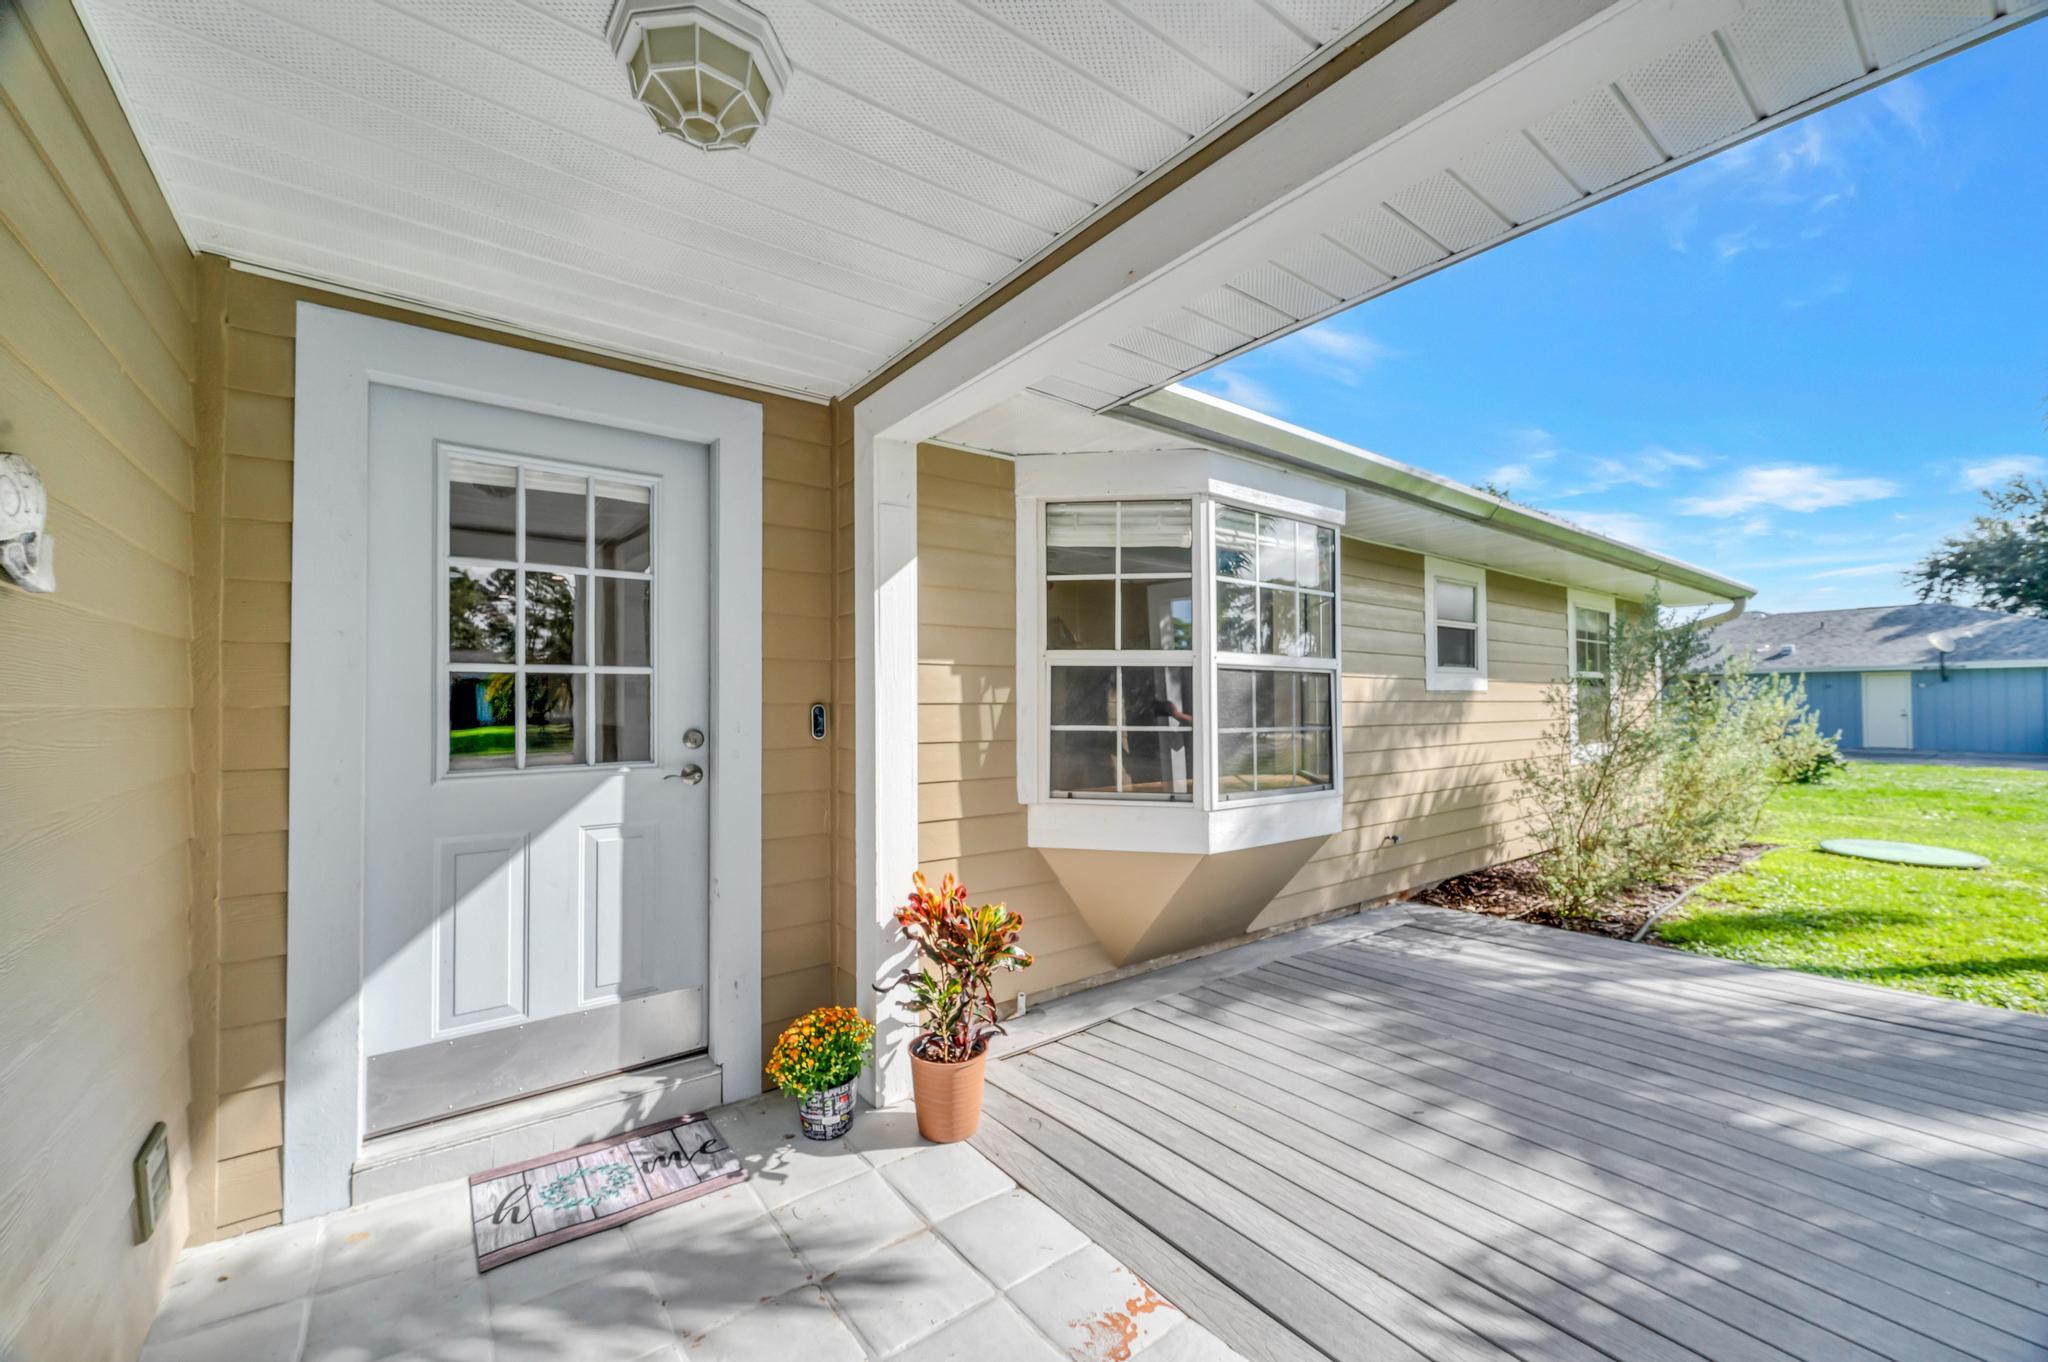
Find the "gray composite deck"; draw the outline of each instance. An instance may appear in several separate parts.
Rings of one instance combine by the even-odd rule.
[[[1041,1020],[1033,1048],[991,1065],[981,1149],[1248,1358],[1877,1359],[2046,1358],[2048,1347],[2048,1019],[1437,910],[1405,909],[1380,931],[1248,950],[1240,970],[1215,957],[1163,996],[1111,995],[1068,1034]]]

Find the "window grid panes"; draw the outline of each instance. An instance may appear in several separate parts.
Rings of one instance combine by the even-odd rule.
[[[1050,669],[1049,708],[1051,794],[1056,798],[1146,798],[1179,801],[1191,800],[1194,792],[1194,670],[1191,666],[1055,665]]]
[[[615,474],[588,475],[510,459],[461,454],[446,460],[446,609],[445,770],[462,773],[651,762],[653,756],[653,495],[650,483]]]
[[[1217,674],[1217,784],[1219,797],[1225,801],[1247,797],[1333,788],[1333,698],[1336,679],[1330,672],[1221,667]]]
[[[1336,535],[1334,529],[1218,503],[1214,509],[1217,653],[1303,658],[1334,658],[1337,647]]]
[[[1608,611],[1582,606],[1573,606],[1573,642],[1574,738],[1579,745],[1600,745],[1608,741],[1611,707],[1610,670],[1611,658],[1612,618]]]
[[[1046,507],[1046,647],[1048,651],[1187,652],[1194,648],[1192,584],[1193,542],[1192,504],[1186,501],[1058,502]]]

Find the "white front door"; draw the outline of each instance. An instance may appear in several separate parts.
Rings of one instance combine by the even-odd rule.
[[[407,389],[371,385],[368,679],[362,714],[331,719],[365,724],[364,1133],[373,1135],[704,1048],[707,936],[710,687],[708,451],[700,445]]]
[[[1865,672],[1863,676],[1863,746],[1867,748],[1911,748],[1913,744],[1912,729],[1912,674],[1908,672]]]

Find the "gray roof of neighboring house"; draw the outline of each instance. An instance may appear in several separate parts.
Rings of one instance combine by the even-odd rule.
[[[1746,614],[1712,631],[1715,648],[1747,651],[1754,670],[1772,672],[1825,670],[1906,669],[1937,666],[1941,659],[1929,636],[1940,632],[1955,643],[1947,662],[1952,666],[2038,662],[2048,666],[2048,620],[1935,602],[1836,610]]]

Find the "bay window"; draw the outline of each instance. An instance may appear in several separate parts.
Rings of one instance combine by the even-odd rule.
[[[1213,480],[1130,479],[1153,495],[1103,495],[1098,478],[1045,477],[1072,466],[1050,458],[1019,461],[1019,501],[1019,792],[1031,813],[1032,844],[1103,849],[1205,851],[1323,834],[1336,830],[1338,771],[1340,493],[1293,474],[1271,471],[1262,481],[1307,487],[1313,495],[1290,497]]]

